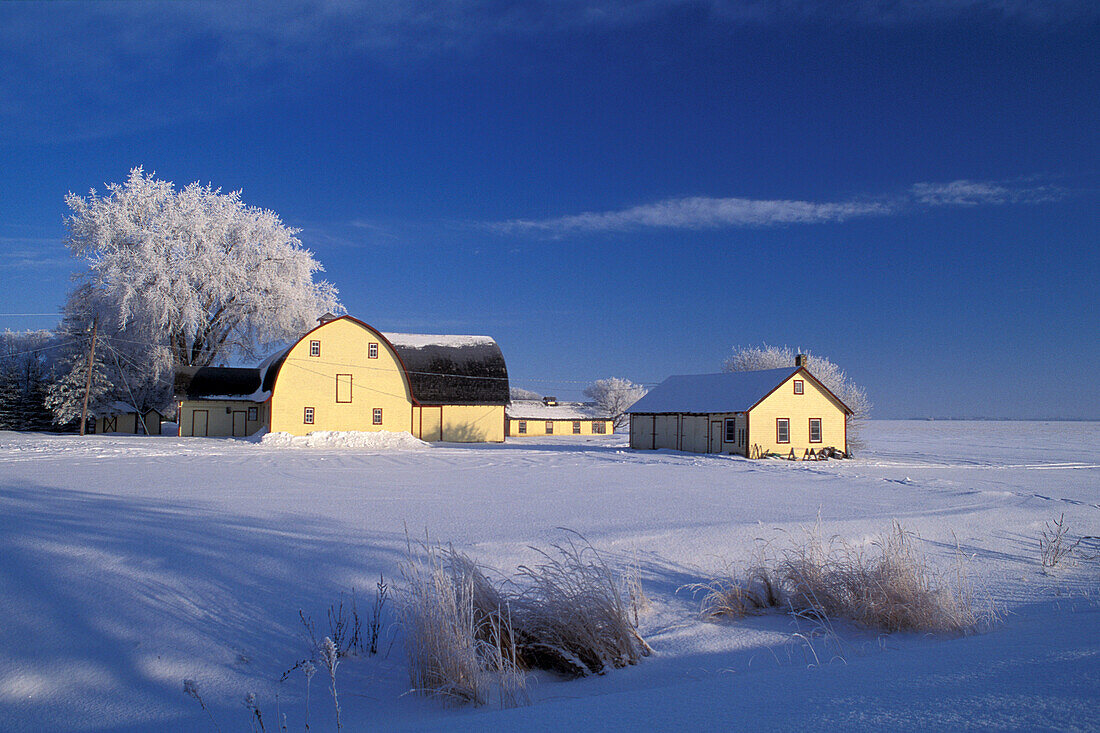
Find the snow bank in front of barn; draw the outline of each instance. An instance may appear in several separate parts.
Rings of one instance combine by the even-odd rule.
[[[259,442],[264,447],[317,448],[352,448],[394,450],[418,450],[430,447],[428,443],[418,439],[406,432],[376,431],[372,432],[350,431],[315,431],[303,436],[297,436],[284,432],[269,433],[264,435]]]

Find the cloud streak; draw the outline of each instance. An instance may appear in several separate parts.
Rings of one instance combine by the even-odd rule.
[[[484,228],[500,234],[536,233],[556,237],[577,233],[617,232],[650,229],[708,230],[730,228],[762,228],[803,224],[840,223],[854,219],[889,216],[923,209],[1052,201],[1062,197],[1062,190],[1052,186],[1019,187],[1004,183],[958,180],[945,183],[916,183],[905,194],[882,198],[853,199],[839,202],[818,202],[801,200],[695,197],[674,198],[618,210],[585,213],[540,219],[514,219],[483,224]]]

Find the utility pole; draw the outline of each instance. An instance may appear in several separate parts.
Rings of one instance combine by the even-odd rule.
[[[86,383],[86,387],[81,416],[80,429],[80,435],[84,437],[86,430],[86,425],[87,411],[90,393],[91,384],[98,325],[97,319],[93,321],[93,329],[88,360],[88,367]]]

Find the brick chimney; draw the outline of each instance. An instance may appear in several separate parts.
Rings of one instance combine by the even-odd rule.
[[[808,356],[802,354],[797,354],[795,360],[795,367],[807,367]]]

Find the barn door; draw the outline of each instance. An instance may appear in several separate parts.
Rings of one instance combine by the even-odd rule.
[[[232,414],[232,436],[237,437],[244,437],[246,434],[246,412],[242,411],[234,411]]]
[[[722,445],[722,421],[711,421],[709,433],[709,453],[720,453]]]
[[[208,410],[194,410],[192,414],[192,428],[191,435],[198,437],[206,437],[208,428]]]

